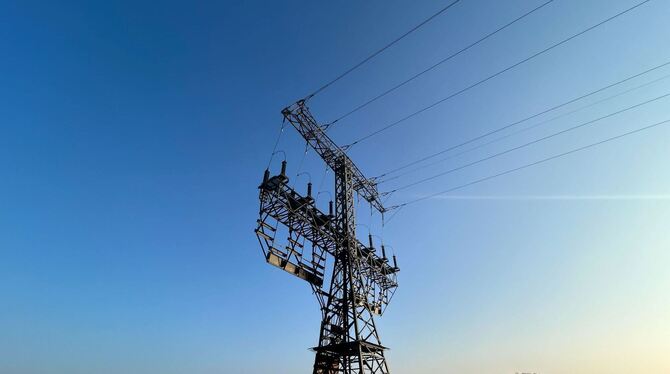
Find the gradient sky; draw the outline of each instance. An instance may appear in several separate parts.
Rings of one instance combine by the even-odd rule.
[[[310,373],[321,314],[307,284],[265,264],[253,231],[258,210],[257,189],[281,123],[280,109],[313,90],[445,5],[441,1],[318,2],[289,0],[260,2],[44,1],[3,2],[0,6],[1,84],[0,91],[0,374]],[[404,208],[383,229],[363,206],[359,213],[361,236],[371,230],[395,250],[401,267],[399,292],[378,324],[393,374],[535,372],[541,374],[668,374],[670,365],[670,129],[667,125]],[[670,1],[654,1],[353,148],[350,153],[367,176],[379,173],[670,60]],[[633,0],[556,0],[549,6],[337,125],[330,135],[345,144],[637,3]],[[314,116],[324,123],[543,2],[539,0],[466,0],[311,100]],[[670,99],[665,99],[393,195],[391,204],[413,199],[669,118]],[[527,125],[562,116],[541,126],[383,186],[388,189],[670,92],[669,66],[532,121]],[[291,128],[286,130],[278,147],[287,153],[290,178],[300,190],[309,179],[320,183],[325,167],[309,151],[300,170],[311,173],[295,178],[305,145]],[[322,190],[333,189],[330,172]]]

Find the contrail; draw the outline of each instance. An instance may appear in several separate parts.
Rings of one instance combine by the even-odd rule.
[[[662,194],[650,194],[648,195],[445,195],[432,197],[435,199],[444,200],[601,200],[605,201],[646,200],[670,200],[670,195]]]

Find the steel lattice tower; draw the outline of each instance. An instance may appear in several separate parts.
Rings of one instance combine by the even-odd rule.
[[[272,177],[267,169],[260,188],[261,209],[256,232],[267,262],[309,282],[321,306],[322,316],[318,346],[312,349],[316,352],[313,374],[365,373],[389,373],[382,346],[373,316],[382,314],[397,288],[397,267],[395,255],[391,266],[382,245],[381,257],[377,255],[370,235],[367,247],[356,238],[354,193],[358,193],[382,214],[385,210],[380,201],[375,182],[365,178],[352,161],[325,133],[310,114],[303,100],[281,111],[286,121],[290,122],[335,173],[335,215],[331,201],[328,214],[323,213],[315,206],[310,184],[304,197],[288,186],[285,160],[280,174]],[[329,290],[323,290],[326,259],[329,255],[334,261]],[[282,246],[275,244],[280,234],[280,227],[288,230],[286,244]],[[311,244],[311,251],[305,247]]]

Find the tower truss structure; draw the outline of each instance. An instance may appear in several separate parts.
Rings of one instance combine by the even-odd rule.
[[[285,119],[289,122],[333,171],[335,176],[335,207],[331,201],[327,212],[321,211],[312,196],[312,186],[309,182],[305,197],[289,186],[286,174],[286,160],[282,164],[281,172],[273,177],[267,169],[259,187],[260,214],[255,231],[267,262],[308,282],[317,297],[322,313],[318,345],[312,349],[316,352],[313,374],[390,373],[385,356],[386,347],[382,345],[375,323],[375,316],[382,315],[396,290],[398,268],[395,254],[390,262],[383,244],[378,255],[370,234],[366,244],[359,241],[356,235],[355,205],[354,194],[357,193],[381,213],[385,212],[375,183],[364,176],[344,151],[332,141],[310,113],[303,100],[281,111]],[[332,259],[332,272],[326,277],[327,259]]]

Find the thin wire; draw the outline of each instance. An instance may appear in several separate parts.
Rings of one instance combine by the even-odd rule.
[[[340,116],[329,124],[329,126],[339,121],[364,108],[376,101],[432,70],[444,63],[474,47],[491,37],[516,23],[526,17],[553,2],[555,0],[549,0],[544,3],[520,16],[494,31],[489,33],[476,41],[459,50],[422,71],[412,76],[378,95],[359,105],[351,110]]]
[[[557,136],[592,124],[630,110],[670,96],[670,92],[654,98],[606,115],[551,134],[503,151],[451,169],[403,186],[394,189],[388,192],[395,192],[409,188],[437,178],[466,168],[480,163],[529,146]]]
[[[506,135],[498,137],[492,140],[467,149],[461,152],[456,153],[429,163],[421,165],[417,167],[391,177],[382,179],[376,182],[378,184],[385,183],[397,179],[415,172],[440,163],[463,155],[484,147],[538,127],[594,106],[617,97],[619,97],[631,92],[651,85],[663,80],[670,78],[670,74],[668,74],[659,78],[608,97],[578,108],[573,110],[524,128]]]
[[[562,103],[541,111],[537,113],[517,121],[473,138],[424,157],[388,171],[373,178],[374,179],[378,179],[398,171],[435,157],[466,145],[509,128],[530,120],[578,101],[596,94],[618,85],[636,78],[648,73],[670,65],[670,60],[664,63],[605,86]]]
[[[329,190],[324,191],[323,188],[329,167],[327,165],[324,169],[323,175],[319,184],[316,196],[316,200],[318,203],[318,197],[323,193],[328,193],[330,196],[330,201],[332,201],[332,195]]]
[[[460,189],[476,184],[496,178],[537,165],[597,146],[612,141],[631,135],[654,128],[658,126],[670,123],[670,119],[665,120],[609,138],[577,148],[543,159],[511,169],[507,170],[503,172],[482,178],[442,191],[390,207],[389,210],[394,209],[398,209],[411,204],[432,198]]]
[[[319,191],[320,193],[323,189],[323,187],[327,173],[329,169],[329,168],[327,165],[324,170],[324,172],[321,181],[319,185]]]
[[[296,171],[296,177],[292,186],[294,188],[297,181],[297,178],[300,174],[304,161],[308,152],[309,147],[309,143],[307,141],[305,144],[305,149],[300,161],[298,167]],[[311,175],[310,177],[310,183],[311,181]]]
[[[431,16],[412,28],[408,31],[383,47],[372,54],[360,62],[350,68],[309,95],[304,100],[308,100],[327,88],[331,85],[366,63],[390,47],[429,22],[459,2],[461,0],[455,0],[432,15]]]
[[[407,203],[395,206],[389,208],[389,210],[395,210],[386,222],[387,225],[400,211],[405,205],[413,203],[413,201]]]
[[[373,224],[373,211],[375,210],[372,204],[369,204],[370,209],[369,224],[371,227]]]
[[[269,169],[271,165],[274,156],[283,133],[285,126],[286,121],[285,118],[282,122],[282,124],[278,135],[273,148],[268,164],[266,169]]]
[[[652,0],[645,0],[637,4],[577,33],[534,54],[512,65],[489,76],[454,93],[427,106],[385,126],[354,141],[349,145],[354,145],[366,140],[410,119],[442,103],[480,85],[529,61],[588,32],[621,16],[651,1]]]

